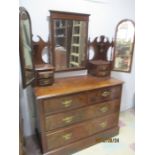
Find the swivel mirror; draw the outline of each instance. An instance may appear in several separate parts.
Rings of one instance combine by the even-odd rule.
[[[27,11],[22,7],[20,7],[19,20],[19,48],[21,64],[22,80],[24,89],[27,85],[28,85],[32,83],[32,82],[35,78],[34,69],[34,67],[32,59],[32,41],[31,24],[30,17]]]
[[[114,59],[113,70],[118,71],[126,72],[130,72],[131,70],[132,60],[134,44],[134,22],[130,20],[121,20],[123,21],[119,22],[116,28],[115,40],[114,53]]]
[[[87,41],[88,27],[88,23],[89,15],[85,14],[71,13],[66,12],[50,11],[50,20],[51,25],[50,29],[51,33],[51,38],[52,48],[51,46],[52,54],[52,58],[53,62],[51,62],[55,67],[56,72],[57,71],[76,70],[87,68],[86,67],[86,63],[87,53],[86,55],[87,47]]]

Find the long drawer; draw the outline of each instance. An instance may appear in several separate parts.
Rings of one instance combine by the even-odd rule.
[[[59,130],[55,132],[50,132],[46,134],[46,138],[47,148],[48,150],[52,149],[68,144],[72,142],[80,139],[94,134],[105,130],[110,128],[116,126],[118,122],[118,113],[114,113],[112,114],[87,121],[88,122],[83,122],[78,124],[67,127],[63,129]]]
[[[116,100],[113,100],[97,104],[80,108],[76,110],[72,110],[67,112],[63,112],[61,113],[48,116],[45,119],[45,125],[46,131],[47,131],[58,128],[63,127],[79,122],[89,119],[94,118],[96,117],[105,115],[116,111],[119,111],[120,100],[118,99],[114,99]]]

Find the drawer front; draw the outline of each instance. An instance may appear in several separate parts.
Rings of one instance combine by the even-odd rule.
[[[98,65],[97,68],[98,71],[103,71],[110,70],[110,64],[106,64],[108,65]]]
[[[98,72],[97,70],[97,74],[96,72],[97,76],[103,76],[101,77],[110,76],[110,71],[106,71],[100,70]]]
[[[116,126],[118,122],[118,113],[114,113],[105,117],[100,117],[96,119],[95,119],[85,122],[70,126],[64,129],[56,131],[56,132],[46,134],[46,138],[47,146],[48,150],[52,149],[68,144],[72,142],[88,136],[90,136],[94,134],[105,130],[112,127]]]
[[[101,101],[109,100],[117,98],[121,96],[121,86],[119,85],[120,86],[116,86],[102,89],[96,90],[95,90],[88,92],[88,102],[89,104],[94,103],[103,102]]]
[[[110,71],[106,70],[98,70],[97,69],[89,71],[90,74],[101,77],[106,77],[110,76]]]
[[[69,111],[64,113],[55,114],[55,115],[48,116],[45,118],[46,130],[47,131],[61,127],[64,127],[75,123],[89,119],[96,117],[105,115],[109,113],[111,113],[115,111],[119,111],[120,102],[119,99],[115,99],[117,100],[114,100],[107,102],[97,104],[80,108],[76,110]]]
[[[41,78],[43,79],[37,79],[37,82],[39,86],[43,86],[52,85],[53,81],[53,79],[51,78],[43,78],[45,79]]]
[[[37,76],[39,76],[36,78],[50,78],[54,76],[54,72],[52,71],[45,71],[43,72],[38,72]]]
[[[45,115],[51,114],[54,113],[63,111],[67,110],[72,109],[83,106],[87,104],[87,98],[86,93],[81,93],[79,94],[69,95],[67,96],[56,98],[49,99],[43,100],[43,104]]]

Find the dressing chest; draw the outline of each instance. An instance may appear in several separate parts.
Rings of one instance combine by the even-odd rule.
[[[29,14],[24,8],[20,8],[20,55],[22,72],[23,88],[37,81],[33,88],[36,100],[35,105],[37,120],[36,126],[41,144],[42,153],[45,155],[70,155],[74,153],[118,134],[119,130],[118,126],[122,86],[123,82],[119,80],[110,77],[111,68],[113,61],[107,59],[108,48],[113,47],[113,42],[109,42],[108,37],[101,36],[98,41],[97,37],[93,42],[88,45],[88,28],[89,14],[73,13],[54,11],[50,11],[50,34],[49,41],[45,42],[41,40],[36,43],[32,42],[31,22]],[[81,69],[88,70],[89,75],[77,76],[73,77],[55,78],[55,72],[61,72],[83,70]],[[87,57],[92,54],[90,54],[90,46],[94,55],[91,60]],[[49,62],[43,59],[46,52]],[[35,67],[39,65],[39,68]],[[89,47],[87,51],[87,46]]]
[[[34,90],[36,97],[37,102],[36,102],[38,125],[38,130],[39,130],[43,153],[49,155],[68,155],[85,148],[98,143],[98,139],[104,138],[108,138],[118,134],[119,129],[118,124],[120,105],[121,93],[122,85],[122,81],[117,80],[112,78],[105,80],[101,78],[88,75],[83,76],[71,77],[55,79],[55,83],[51,86],[43,87],[35,87]]]

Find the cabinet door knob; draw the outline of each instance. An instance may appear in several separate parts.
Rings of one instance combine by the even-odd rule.
[[[61,103],[66,107],[66,108],[70,106],[71,106],[72,102],[72,100],[66,100]]]
[[[107,122],[103,122],[99,124],[101,125],[100,126],[103,128],[105,128],[107,126]]]
[[[103,113],[104,113],[108,111],[108,107],[105,106],[100,109]]]
[[[71,123],[73,119],[73,116],[69,116],[64,118],[63,117],[63,121],[66,123]]]
[[[105,97],[109,96],[111,92],[109,91],[105,91],[101,94],[104,98]]]
[[[72,133],[67,133],[69,134],[66,134],[62,136],[64,140],[68,140],[71,139],[72,135]]]

